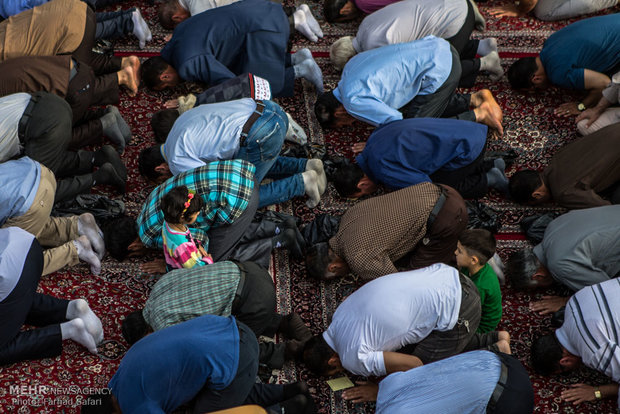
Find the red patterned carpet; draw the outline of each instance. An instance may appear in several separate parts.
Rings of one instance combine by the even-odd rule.
[[[142,273],[138,266],[147,259],[134,259],[120,263],[106,256],[101,276],[92,276],[84,264],[43,278],[40,287],[42,292],[65,298],[85,298],[103,321],[105,340],[97,357],[75,343],[66,342],[61,357],[0,367],[0,413],[79,413],[75,405],[83,394],[107,385],[127,348],[120,332],[121,317],[144,303],[155,280],[154,276]],[[511,90],[505,78],[493,84],[481,76],[475,90],[485,87],[491,89],[504,111],[504,138],[489,144],[492,150],[515,149],[520,155],[510,174],[517,168],[541,168],[558,149],[577,137],[573,121],[553,117],[553,108],[575,96],[559,90],[522,96]],[[337,305],[359,285],[352,277],[334,283],[319,283],[306,278],[303,263],[290,259],[284,252],[273,257],[272,270],[277,287],[279,312],[297,311],[316,334],[325,329]],[[154,93],[142,89],[135,99],[124,95],[119,106],[134,131],[134,140],[123,156],[130,174],[127,194],[121,198],[126,203],[129,214],[136,216],[142,202],[151,190],[137,172],[137,157],[139,150],[152,144],[153,137],[149,124],[151,114],[162,107],[163,101],[186,91],[181,89],[172,93]],[[496,20],[485,12],[494,2],[480,4],[480,8],[487,18],[487,33],[475,33],[476,37],[497,37],[505,69],[515,58],[537,52],[548,35],[572,21],[546,23],[530,18]],[[297,83],[294,98],[278,100],[306,130],[311,141],[325,144],[329,152],[350,156],[350,144],[367,139],[372,129],[361,124],[342,132],[323,134],[314,117],[312,108],[316,95],[308,83]],[[616,401],[609,401],[573,406],[560,400],[560,392],[570,384],[582,382],[597,384],[608,382],[606,378],[590,370],[551,379],[531,375],[536,397],[536,413],[612,413],[617,411]],[[500,326],[511,333],[514,354],[527,366],[532,337],[539,332],[550,331],[549,319],[529,312],[527,305],[534,296],[516,293],[509,287],[504,288],[504,316]],[[553,206],[535,209],[519,207],[494,193],[481,201],[496,209],[500,217],[499,252],[504,260],[513,252],[528,245],[519,229],[519,221],[527,215],[552,210]],[[287,381],[302,379],[310,384],[321,413],[368,413],[374,411],[372,405],[356,405],[344,402],[339,393],[332,393],[323,379],[315,378],[302,366],[289,364],[272,379]],[[354,34],[355,24],[322,25],[326,37],[314,45],[297,34],[293,34],[293,50],[309,46],[324,71],[326,88],[335,87],[339,76],[329,63],[328,48],[340,36]],[[331,186],[317,209],[309,210],[301,200],[285,203],[278,208],[310,222],[319,213],[342,214],[351,203],[338,197]],[[123,8],[133,4],[142,6],[142,13],[151,23],[154,40],[139,56],[147,56],[159,52],[165,33],[156,23],[155,6],[144,6],[138,1],[123,4]],[[116,50],[123,54],[138,51],[135,38],[116,43]],[[317,17],[323,12],[317,3],[310,3]],[[47,386],[45,390],[23,386]]]

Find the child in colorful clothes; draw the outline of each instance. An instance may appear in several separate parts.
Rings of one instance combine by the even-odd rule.
[[[202,246],[193,239],[187,226],[195,222],[204,202],[201,197],[196,197],[194,191],[190,190],[185,186],[179,186],[171,189],[162,199],[161,206],[165,220],[162,230],[165,260],[168,268],[191,268],[195,266],[202,266],[214,263],[211,257]]]
[[[455,252],[458,269],[473,281],[479,291],[481,303],[481,318],[477,333],[484,333],[496,330],[502,315],[502,306],[501,291],[498,277],[487,261],[494,255],[496,248],[496,242],[494,237],[489,231],[481,229],[470,229],[464,231],[459,238]]]

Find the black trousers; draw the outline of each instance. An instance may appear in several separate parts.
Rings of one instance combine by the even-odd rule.
[[[72,128],[72,113],[69,104],[58,96],[45,92],[37,92],[32,94],[33,105],[28,114],[28,108],[20,120],[22,127],[18,130],[23,137],[24,152],[28,156],[44,165],[54,173],[57,179],[56,202],[72,198],[78,194],[89,191],[92,185],[92,177],[90,173],[92,169],[92,153],[83,151],[79,152],[68,151]]]
[[[486,146],[486,142],[484,147],[479,155],[471,164],[455,170],[445,170],[441,169],[430,175],[432,181],[450,186],[459,192],[463,198],[479,198],[484,196],[488,190],[488,184],[486,172],[494,166],[484,162],[484,157]]]
[[[97,53],[92,50],[95,45],[96,19],[95,13],[89,8],[86,9],[86,18],[84,34],[82,41],[76,50],[72,54],[75,60],[81,61],[89,65],[94,71],[96,75],[100,75],[118,71],[121,67],[122,57],[110,56]]]
[[[478,73],[480,69],[480,59],[475,58],[479,44],[479,40],[470,39],[471,34],[475,26],[475,17],[472,5],[468,0],[465,0],[467,4],[467,15],[463,25],[456,35],[446,40],[452,44],[460,56],[461,70],[462,70],[459,87],[468,88],[473,87]]]
[[[498,357],[507,368],[508,375],[504,389],[496,404],[492,408],[487,406],[487,414],[511,414],[532,413],[534,409],[534,394],[529,375],[521,363],[514,356],[501,353],[497,353]]]
[[[62,349],[62,339],[59,323],[66,321],[66,312],[69,301],[37,293],[36,291],[43,268],[43,250],[35,238],[27,254],[19,281],[13,290],[0,304],[0,365],[5,365],[27,360],[51,357],[61,354]],[[25,331],[19,331],[24,324],[43,327]]]

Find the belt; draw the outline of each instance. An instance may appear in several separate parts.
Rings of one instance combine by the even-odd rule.
[[[445,203],[447,198],[445,193],[445,189],[441,186],[438,186],[441,192],[438,199],[429,216],[427,222],[427,233],[429,232],[438,215],[440,211],[443,207]]]
[[[508,369],[506,365],[501,360],[501,370],[500,377],[488,403],[486,413],[493,413],[498,402],[506,386],[507,381],[508,377]]]
[[[18,127],[18,135],[20,143],[24,146],[26,128],[31,118],[32,112],[36,104],[40,100],[40,95],[33,95],[30,100],[19,122]]]
[[[232,309],[236,309],[238,306],[242,296],[242,292],[245,284],[246,275],[247,273],[242,263],[235,261],[233,261],[238,267],[240,271],[240,279],[235,293],[234,298],[232,305]]]
[[[256,108],[249,118],[242,127],[242,131],[240,135],[240,145],[243,146],[251,128],[258,119],[262,115],[265,108],[265,105],[262,100],[256,100]]]

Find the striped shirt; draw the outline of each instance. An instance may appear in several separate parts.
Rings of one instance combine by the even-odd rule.
[[[620,338],[620,304],[617,300],[620,296],[620,279],[615,278],[604,282],[581,289],[568,301],[565,313],[565,319],[562,327],[556,331],[556,335],[561,345],[570,353],[580,357],[585,365],[601,372],[610,377],[616,382],[620,382],[620,350],[618,346]]]
[[[426,226],[429,216],[441,193],[439,186],[429,182],[425,182],[384,195],[365,200],[350,208],[342,217],[337,234],[329,240],[329,245],[336,254],[346,261],[353,273],[367,280],[398,272],[393,263],[413,250],[426,233]]]
[[[162,228],[164,221],[164,216],[160,206],[162,197],[175,187],[184,185],[193,191],[203,199],[204,205],[193,225],[189,227],[192,237],[201,242],[207,252],[209,239],[207,233],[211,227],[216,227],[233,223],[246,209],[254,188],[254,174],[255,168],[251,163],[241,160],[230,160],[209,163],[205,165],[182,173],[167,180],[152,191],[144,203],[140,214],[137,219],[139,236],[146,247],[163,249]]]
[[[232,305],[240,279],[240,271],[237,265],[229,261],[225,261],[206,266],[195,267],[190,269],[176,269],[166,274],[155,284],[143,310],[143,316],[147,323],[156,331],[194,318],[206,314],[221,316],[230,316]]]

